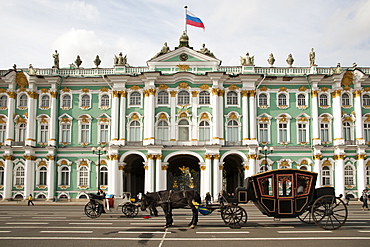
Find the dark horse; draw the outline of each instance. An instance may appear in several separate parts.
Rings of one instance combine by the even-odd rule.
[[[194,228],[197,224],[198,220],[198,211],[192,202],[194,201],[201,204],[201,198],[198,192],[194,190],[190,190],[176,191],[168,190],[170,191],[165,191],[153,192],[145,194],[142,199],[141,206],[141,210],[145,211],[147,207],[161,206],[164,212],[166,220],[165,228],[169,227],[173,224],[172,209],[176,209],[181,208],[190,207],[192,211],[193,215],[191,222],[189,224],[190,228]]]

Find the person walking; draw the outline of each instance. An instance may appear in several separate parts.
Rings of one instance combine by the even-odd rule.
[[[368,211],[369,210],[368,205],[368,190],[366,189],[364,189],[362,193],[362,196],[361,196],[363,204],[362,203],[362,208],[360,209],[365,210],[365,207]]]
[[[349,205],[350,197],[348,193],[345,195],[346,206],[347,205]]]
[[[205,198],[206,206],[207,206],[211,204],[211,199],[212,201],[211,196],[210,192],[207,192]]]
[[[28,205],[29,207],[31,203],[33,206],[34,206],[32,194],[30,194],[28,198]]]

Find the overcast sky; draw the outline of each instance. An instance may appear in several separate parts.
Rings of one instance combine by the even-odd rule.
[[[344,67],[357,63],[359,67],[370,67],[370,0],[84,0],[0,0],[0,69],[11,69],[14,63],[19,68],[27,68],[30,63],[36,68],[51,68],[53,64],[52,55],[56,49],[60,55],[60,67],[68,67],[79,54],[83,62],[81,67],[89,68],[94,67],[93,61],[98,54],[102,62],[100,67],[113,67],[113,57],[121,52],[127,54],[128,62],[132,66],[146,66],[146,62],[156,54],[166,41],[172,51],[179,43],[179,38],[185,27],[184,5],[188,5],[188,10],[201,19],[206,27],[205,31],[200,28],[188,26],[190,45],[198,51],[204,43],[225,66],[240,66],[240,57],[247,52],[255,56],[255,66],[269,66],[266,60],[270,53],[274,53],[276,67],[287,67],[286,58],[291,53],[295,61],[293,66],[309,66],[308,54],[313,47],[316,53],[316,65],[324,67],[335,67],[338,62]]]

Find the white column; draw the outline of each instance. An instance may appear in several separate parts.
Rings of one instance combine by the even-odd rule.
[[[167,169],[168,163],[166,163],[162,162],[162,155],[157,155],[156,164],[156,175],[157,173],[156,180],[156,187],[155,189],[156,191],[165,190],[167,189]]]
[[[211,96],[212,104],[212,114],[213,118],[212,139],[212,143],[214,144],[218,144],[220,143],[219,136],[220,138],[219,134],[220,124],[222,127],[222,120],[220,123],[219,118],[219,114],[220,116],[219,110],[218,103],[219,105],[218,95],[219,89],[213,88],[212,93],[212,98]]]
[[[250,116],[249,114],[250,126],[250,140],[256,143],[257,143],[257,136],[256,117],[256,109],[255,98],[256,92],[255,90],[251,90],[249,96],[250,94],[249,101],[249,110]]]
[[[257,155],[255,154],[250,154],[249,156],[248,154],[249,164],[249,170],[245,172],[247,172],[247,173],[245,177],[246,178],[251,176],[255,174],[256,174],[256,161]]]
[[[154,88],[150,88],[150,89],[145,90],[144,95],[145,95],[144,100],[144,124],[143,129],[144,127],[144,139],[143,144],[145,145],[149,145],[154,144],[154,128],[155,122],[154,124],[155,116],[155,94],[156,90]]]
[[[9,200],[12,196],[12,182],[13,174],[12,176],[13,170],[13,164],[12,159],[13,161],[14,157],[15,156],[7,154],[2,156],[5,159],[4,176],[3,200]]]
[[[24,195],[26,199],[31,193],[33,196],[34,186],[34,161],[36,157],[34,155],[27,153],[29,154],[25,154],[24,157],[26,160],[25,165],[24,184]]]
[[[217,201],[217,197],[220,191],[221,193],[222,189],[222,178],[223,166],[221,166],[219,161],[220,155],[213,155],[213,168],[214,166],[213,175],[213,190],[211,193],[215,201],[216,199]]]
[[[118,163],[119,155],[118,156],[117,152],[113,152],[107,157],[109,157],[108,166],[108,193],[111,194],[118,196],[122,195],[122,191],[120,189],[120,182],[119,173],[120,175]]]
[[[357,155],[357,185],[359,195],[360,193],[362,190],[362,189],[366,188],[365,175],[365,160],[366,154],[361,154]]]
[[[112,100],[111,119],[111,139],[112,143],[117,143],[119,135],[118,134],[119,115],[119,95],[120,95],[118,91],[113,91],[112,94]],[[123,117],[125,117],[124,115]]]
[[[170,140],[172,143],[176,143],[177,138],[176,135],[176,93],[178,92],[174,91],[171,91],[170,94],[171,95],[170,100],[170,113],[171,111],[170,120]]]
[[[192,134],[191,140],[193,145],[196,145],[199,140],[198,138],[199,128],[198,118],[197,114],[198,106],[198,97],[197,97],[199,92],[195,91],[193,91],[192,94],[192,107],[193,111],[192,118],[192,127],[191,136]]]
[[[202,200],[203,198],[207,192],[212,192],[211,188],[211,180],[212,172],[211,174],[212,159],[212,155],[205,154],[205,164],[202,166],[201,164],[201,181],[202,187],[200,193]],[[213,194],[212,196],[214,196]]]
[[[319,129],[318,110],[318,92],[319,91],[315,90],[311,92],[312,98],[312,110],[311,114],[312,120],[312,141],[313,145],[320,145],[321,143],[320,137],[319,134]]]
[[[224,91],[222,90],[220,90],[218,100],[219,102],[217,106],[218,109],[217,122],[219,122],[218,130],[219,144],[224,145],[225,143],[224,132],[225,134],[224,116]]]
[[[333,127],[334,141],[334,145],[343,145],[344,143],[343,135],[342,131],[343,129],[341,111],[341,90],[337,90],[332,93],[333,103],[333,108],[332,106],[333,112],[334,121]]]
[[[51,146],[56,146],[56,129],[58,128],[57,119],[57,97],[58,93],[56,91],[52,91],[50,92],[51,96],[51,104],[50,113],[49,132],[49,136],[48,145]]]
[[[119,124],[119,142],[121,145],[125,145],[126,141],[126,95],[127,95],[126,91],[121,91],[120,94],[120,107],[119,111],[120,113],[119,115],[120,117],[117,116]]]
[[[336,155],[337,159],[335,161],[335,167],[334,172],[335,180],[334,182],[335,192],[337,196],[340,194],[344,195],[345,194],[344,183],[344,155],[340,154],[341,155]]]
[[[47,172],[48,170],[47,177],[47,187],[48,195],[47,200],[52,201],[53,201],[55,193],[55,182],[56,174],[55,169],[56,165],[55,160],[55,156],[53,151],[52,151],[46,156],[48,160],[48,167]]]
[[[143,162],[145,170],[145,174],[144,191],[141,193],[152,192],[153,192],[153,182],[154,166],[153,155],[149,154],[148,156],[148,160],[147,162]]]
[[[365,143],[364,137],[363,134],[363,128],[362,109],[361,95],[362,91],[361,90],[357,90],[353,93],[354,97],[354,106],[356,119],[355,123],[356,133],[356,140],[358,145],[364,145]]]
[[[317,177],[316,188],[321,187],[322,185],[322,181],[321,177],[322,179],[321,172],[321,159],[320,161],[321,154],[317,154],[319,155],[314,155],[313,172],[317,173],[318,174]]]
[[[14,92],[7,92],[8,96],[8,118],[6,128],[5,146],[6,145],[11,146],[13,141],[14,141],[14,121],[15,105],[16,105],[15,101],[16,93]]]
[[[243,132],[242,140],[242,144],[245,145],[248,143],[249,137],[249,127],[248,102],[248,94],[249,94],[247,90],[243,90],[242,93],[242,116],[243,114],[242,123],[242,134]]]
[[[26,136],[25,145],[28,146],[36,146],[36,139],[35,135],[36,131],[36,107],[38,94],[36,92],[32,91],[28,91],[28,116],[27,121]]]

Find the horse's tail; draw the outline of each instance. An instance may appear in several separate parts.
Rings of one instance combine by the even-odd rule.
[[[198,203],[199,204],[201,204],[202,203],[201,198],[201,197],[198,191],[195,191],[194,196],[194,201]]]

